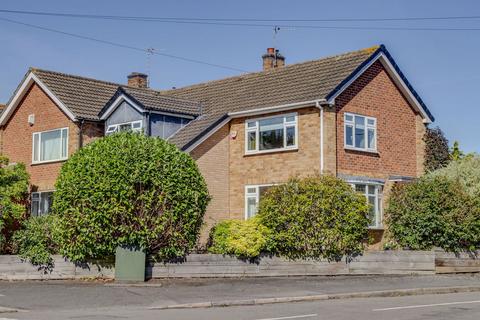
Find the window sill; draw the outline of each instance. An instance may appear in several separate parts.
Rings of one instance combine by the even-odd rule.
[[[361,152],[367,153],[374,154],[378,155],[380,153],[376,150],[371,150],[358,148],[352,147],[344,147],[345,150],[347,150]]]
[[[64,158],[66,159],[50,160],[48,161],[34,162],[31,163],[31,166],[35,166],[45,164],[50,164],[59,162],[63,162],[68,160],[68,158]]]
[[[250,156],[257,155],[274,153],[298,151],[298,147],[293,147],[291,148],[287,148],[277,149],[267,150],[257,151],[247,152],[243,155],[246,156]]]

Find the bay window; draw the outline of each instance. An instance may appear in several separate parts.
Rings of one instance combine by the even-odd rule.
[[[268,185],[249,185],[245,187],[245,219],[248,219],[252,217],[257,213],[258,209],[258,205],[262,196],[272,185],[270,184]]]
[[[259,153],[280,150],[296,149],[298,137],[297,130],[297,113],[293,114],[283,115],[265,118],[248,120],[246,122],[246,133],[245,137],[246,143],[246,153]]]
[[[48,214],[50,210],[52,204],[53,196],[53,191],[49,191],[45,192],[32,192],[31,197],[31,216],[40,216]]]
[[[376,119],[372,117],[368,117],[349,113],[345,113],[344,118],[345,147],[349,149],[355,149],[360,150],[371,151],[375,152],[377,147],[376,143],[377,135],[376,123]]]
[[[369,225],[370,228],[382,228],[383,222],[383,215],[382,200],[383,186],[376,184],[354,183],[352,185],[356,192],[360,193],[365,196],[366,200],[369,205],[369,212],[368,217],[370,222]]]
[[[62,128],[48,131],[33,133],[32,163],[36,163],[47,162],[63,160],[67,159],[68,155],[68,128]]]

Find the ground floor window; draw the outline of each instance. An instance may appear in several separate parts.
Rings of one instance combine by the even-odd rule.
[[[48,191],[44,192],[32,192],[31,197],[31,216],[40,216],[48,214],[50,211],[51,206],[53,198],[53,191]]]
[[[378,184],[356,183],[352,183],[352,185],[356,191],[364,195],[365,195],[367,201],[370,206],[369,217],[370,222],[369,227],[372,228],[381,228],[383,224],[383,213],[382,200],[383,186]]]
[[[258,205],[261,197],[273,184],[268,184],[266,185],[247,185],[245,188],[245,219],[248,219],[252,217],[257,213],[258,209]]]

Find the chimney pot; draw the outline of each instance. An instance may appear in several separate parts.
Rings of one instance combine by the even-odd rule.
[[[143,73],[136,72],[132,72],[127,78],[128,78],[128,86],[140,88],[147,88],[149,87],[148,80],[148,75]]]
[[[264,71],[277,68],[284,67],[285,65],[285,57],[281,54],[280,54],[278,49],[272,48],[267,48],[267,52],[263,55],[262,54],[263,64],[263,69]]]

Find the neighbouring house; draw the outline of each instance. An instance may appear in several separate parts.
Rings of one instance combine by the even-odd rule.
[[[0,156],[2,153],[2,132],[3,132],[0,127]],[[2,114],[4,109],[5,109],[6,105],[2,104],[0,104],[0,118]]]
[[[271,48],[263,55],[263,71],[171,90],[158,91],[149,88],[147,75],[139,73],[129,75],[127,85],[113,83],[33,68],[29,70],[0,117],[2,136],[2,153],[15,162],[25,162],[31,177],[31,215],[40,215],[48,212],[56,177],[63,162],[76,150],[96,138],[122,130],[141,130],[149,135],[165,138],[193,156],[206,180],[212,199],[206,214],[207,227],[222,219],[244,219],[255,215],[258,203],[264,192],[270,186],[284,182],[291,176],[305,176],[316,172],[335,175],[349,182],[371,205],[371,232],[380,240],[383,232],[383,203],[394,182],[410,180],[423,174],[424,150],[423,136],[427,126],[434,118],[383,45],[288,66],[279,51]]]

